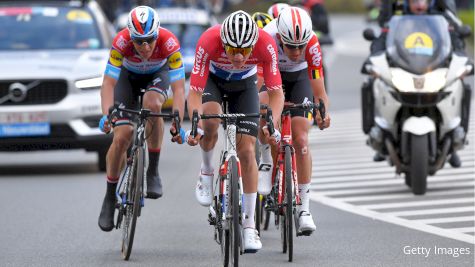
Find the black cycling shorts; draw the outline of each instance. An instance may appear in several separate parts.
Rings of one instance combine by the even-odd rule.
[[[153,91],[161,94],[164,96],[165,100],[168,99],[168,91],[170,84],[168,73],[168,68],[165,66],[153,74],[137,74],[129,71],[123,67],[121,69],[120,75],[114,90],[114,103],[119,103],[124,105],[122,107],[129,109],[137,110],[141,107],[138,106],[138,96],[141,95],[140,89],[146,89],[146,92]],[[113,125],[117,126],[125,124],[131,124],[132,116],[121,111],[116,117],[121,122]]]
[[[312,91],[309,78],[307,73],[307,69],[294,72],[281,72],[282,82],[285,99],[286,102],[290,102],[296,104],[300,104],[305,101],[309,101],[314,102],[313,92]],[[312,121],[312,111],[308,111],[303,109],[294,109],[290,111],[292,117],[305,117]],[[267,91],[264,85],[260,90],[260,92]]]
[[[224,95],[227,95],[228,103],[228,113],[259,113],[259,100],[257,88],[257,75],[254,75],[243,80],[233,81],[229,81],[222,79],[211,73],[210,72],[205,89],[202,96],[202,103],[213,102],[222,103]],[[258,124],[259,118],[241,118],[237,120],[237,133],[245,134],[257,137],[258,129]]]
[[[310,83],[310,81],[306,69],[295,72],[281,72],[284,93],[286,102],[291,102],[295,104],[300,104],[307,101],[313,102],[314,98]],[[294,117],[298,116],[301,117],[305,117],[311,120],[312,118],[312,112],[301,109],[291,110],[291,116]]]

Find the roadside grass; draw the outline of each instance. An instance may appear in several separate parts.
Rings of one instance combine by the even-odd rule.
[[[471,27],[472,31],[472,35],[468,38],[467,38],[472,50],[473,50],[474,44],[474,28],[475,30],[474,21],[474,11],[473,9],[471,10],[460,10],[458,13],[460,18],[463,22],[463,23],[468,25]]]

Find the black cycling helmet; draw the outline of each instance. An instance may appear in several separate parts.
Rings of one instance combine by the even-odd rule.
[[[262,29],[263,28],[269,23],[271,22],[273,18],[268,14],[263,12],[255,12],[254,14],[253,12],[252,18],[256,23],[258,27]]]

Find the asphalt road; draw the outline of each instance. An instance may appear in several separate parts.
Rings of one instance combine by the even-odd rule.
[[[121,231],[103,233],[96,224],[105,188],[105,174],[96,171],[96,155],[78,151],[68,152],[0,153],[0,266],[219,266],[220,260],[219,246],[214,242],[212,227],[207,224],[207,209],[200,206],[194,199],[194,188],[200,164],[199,149],[165,142],[161,155],[160,171],[164,184],[164,197],[158,200],[147,200],[138,222],[133,251],[129,262],[122,262],[120,255]],[[262,235],[263,249],[256,254],[242,255],[242,266],[447,266],[473,266],[475,249],[472,244],[389,223],[378,219],[358,215],[316,202],[312,202],[311,209],[317,224],[317,232],[310,237],[300,237],[295,240],[294,263],[286,263],[286,256],[280,252],[280,233],[273,227]],[[343,128],[347,110],[358,113],[360,85],[364,78],[358,72],[368,51],[368,44],[360,38],[364,23],[361,17],[334,17],[332,19],[332,28],[336,42],[333,48],[325,49],[325,59],[328,66],[327,76],[329,80],[332,113],[335,117],[333,126]],[[434,253],[435,247],[451,249],[451,255]],[[454,249],[471,252],[469,254],[454,256]],[[342,156],[347,149],[343,142],[340,146]],[[312,149],[318,151],[318,143]],[[342,162],[341,169],[347,168]],[[219,153],[216,148],[215,157]]]

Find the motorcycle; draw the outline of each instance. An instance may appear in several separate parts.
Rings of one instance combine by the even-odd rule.
[[[380,155],[387,159],[398,175],[404,172],[406,185],[410,187],[415,195],[423,195],[427,191],[427,175],[433,175],[443,167],[449,155],[453,155],[457,151],[463,149],[467,142],[471,95],[471,87],[463,82],[463,78],[474,74],[474,66],[468,57],[452,50],[448,24],[445,18],[439,15],[406,15],[402,16],[393,16],[389,22],[389,30],[386,41],[386,52],[373,55],[364,63],[362,72],[370,76],[362,90],[362,100],[363,132],[368,135],[367,144]],[[375,35],[369,30],[365,30],[364,35],[366,40],[375,40]]]

